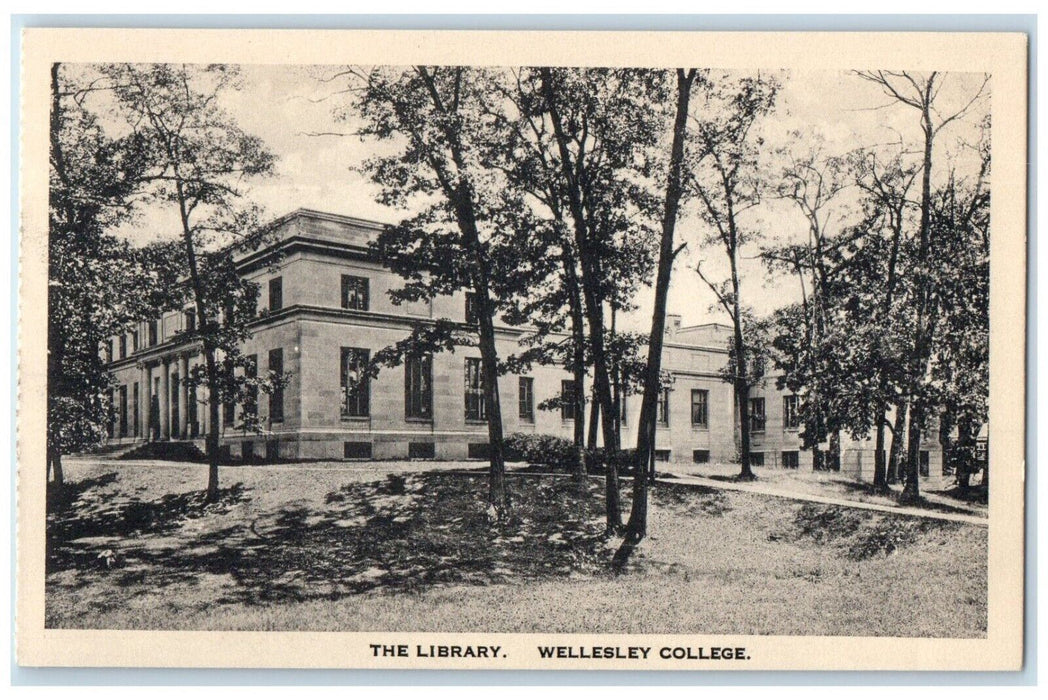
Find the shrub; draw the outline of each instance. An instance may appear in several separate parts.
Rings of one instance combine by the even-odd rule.
[[[505,456],[508,461],[524,461],[530,464],[543,465],[555,470],[569,472],[573,469],[577,459],[577,451],[572,441],[551,435],[537,434],[513,433],[505,438]]]
[[[572,441],[552,435],[538,434],[512,433],[505,438],[505,457],[507,461],[523,461],[533,465],[542,465],[554,471],[573,472],[577,462],[577,449]],[[586,449],[586,460],[588,472],[592,474],[604,474],[610,459],[613,460],[620,475],[630,475],[634,473],[634,449],[618,450],[610,453],[602,447]]]

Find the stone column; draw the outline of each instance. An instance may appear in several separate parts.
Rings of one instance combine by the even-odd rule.
[[[155,418],[153,414],[153,398],[154,394],[153,387],[153,368],[151,364],[145,363],[145,370],[146,383],[145,392],[145,415],[146,419],[145,426],[145,433],[148,443],[154,440],[153,424]]]
[[[181,354],[178,360],[180,384],[177,388],[178,393],[179,413],[179,422],[178,431],[179,437],[184,439],[188,437],[188,387],[185,382],[188,375],[188,354]]]
[[[164,358],[158,368],[160,372],[160,392],[159,399],[161,435],[161,439],[170,439],[171,435],[170,414],[170,366],[168,358]]]
[[[139,430],[138,439],[143,439],[148,442],[149,428],[149,413],[148,408],[150,403],[151,391],[149,384],[149,368],[143,363],[139,363],[139,391],[138,396],[139,402],[135,409],[139,418]]]

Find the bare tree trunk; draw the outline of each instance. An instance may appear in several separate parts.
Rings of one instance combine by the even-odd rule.
[[[906,481],[900,501],[906,503],[919,502],[919,462],[921,442],[921,433],[926,418],[925,409],[924,384],[931,342],[929,329],[933,324],[929,311],[931,284],[928,260],[930,254],[931,176],[934,133],[931,118],[932,79],[928,80],[922,110],[922,126],[924,133],[924,144],[920,210],[919,242],[916,281],[917,315],[912,353],[909,364],[909,380],[912,384],[912,400],[907,449]]]
[[[728,244],[728,254],[730,265],[733,296],[732,301],[733,338],[735,357],[735,370],[736,376],[734,382],[735,396],[739,406],[740,426],[741,470],[738,478],[742,480],[752,480],[756,478],[752,470],[750,453],[751,435],[750,414],[748,401],[750,388],[747,376],[748,363],[742,325],[742,312],[740,298],[740,289],[741,285],[738,270],[739,240],[735,225],[733,209],[729,197],[728,218],[729,235]]]
[[[888,491],[887,476],[887,469],[885,449],[885,415],[883,402],[879,402],[875,410],[876,416],[874,467],[873,485],[876,490],[884,492]]]
[[[906,478],[903,492],[900,497],[900,503],[912,504],[920,500],[919,476],[921,435],[925,419],[924,397],[918,397],[912,404],[908,430],[906,466]]]
[[[49,471],[53,472],[54,477],[53,482],[53,486],[60,488],[64,485],[64,472],[62,462],[62,453],[57,449],[49,450]]]
[[[825,471],[826,465],[825,455],[821,446],[824,424],[822,414],[820,410],[817,409],[813,411],[811,423],[806,423],[806,430],[809,436],[811,443],[813,466],[813,471]]]
[[[604,340],[603,301],[600,297],[597,288],[601,281],[589,251],[589,222],[582,200],[582,184],[578,179],[557,104],[552,70],[543,67],[540,71],[543,92],[559,150],[561,170],[567,184],[566,192],[572,217],[575,242],[582,269],[581,287],[589,333],[589,343],[593,360],[594,392],[603,413],[607,415],[612,413],[612,402]],[[622,528],[618,473],[614,460],[610,460],[606,466],[606,516],[608,533],[618,533]],[[619,448],[610,421],[602,425],[605,448],[614,453]]]
[[[645,476],[645,466],[650,463],[654,472],[655,426],[658,395],[661,390],[660,381],[666,310],[674,258],[678,252],[675,248],[674,236],[680,201],[683,191],[681,184],[688,113],[692,86],[696,74],[696,69],[687,70],[678,69],[676,73],[677,81],[677,103],[675,116],[658,264],[643,397],[638,432],[632,505],[624,540],[614,557],[613,564],[617,569],[623,568],[633,550],[646,535],[648,506],[647,480]]]
[[[204,350],[205,366],[207,372],[209,421],[206,448],[208,463],[208,478],[205,501],[210,503],[218,500],[219,494],[219,473],[218,464],[219,458],[220,398],[218,372],[214,349],[206,345]],[[204,316],[202,310],[199,315]]]
[[[738,406],[740,423],[740,459],[741,465],[739,478],[743,480],[752,480],[756,478],[752,470],[750,460],[751,443],[750,426],[750,415],[748,401],[749,388],[745,380],[737,379],[734,383],[735,400]]]
[[[570,244],[565,242],[562,248],[562,263],[565,273],[566,290],[568,295],[572,340],[572,368],[575,388],[574,397],[576,409],[576,418],[573,428],[573,437],[577,455],[577,459],[573,473],[574,479],[580,486],[585,484],[587,469],[584,439],[584,426],[582,417],[584,409],[585,359],[585,323],[575,259],[570,253]]]
[[[482,359],[482,372],[487,413],[490,454],[489,489],[489,501],[496,508],[500,520],[504,517],[509,505],[505,482],[505,463],[501,405],[498,383],[498,360],[489,291],[485,275],[482,289],[477,290],[480,332],[480,347]]]
[[[945,407],[940,414],[938,438],[941,447],[944,472],[948,469],[953,472],[955,480],[959,477],[958,462],[958,451],[952,437],[952,433],[958,422],[953,410]]]
[[[595,401],[595,395],[592,401],[590,410],[586,445],[588,449],[595,449],[597,446],[597,441],[600,417],[601,418],[599,402]]]
[[[573,474],[577,482],[584,482],[587,471],[585,432],[585,389],[584,391],[586,373],[580,356],[576,361],[573,372],[574,390],[572,398],[574,405],[573,441],[577,454],[577,458]]]
[[[210,421],[207,441],[208,477],[205,495],[205,502],[210,503],[217,501],[219,493],[218,447],[219,435],[218,409],[220,402],[219,387],[220,383],[214,348],[206,335],[204,335],[203,346],[210,412]],[[189,213],[182,180],[176,169],[175,179],[184,243],[197,316],[198,326],[205,334],[211,325],[210,315],[205,305],[205,292],[200,275],[193,233],[189,221]],[[168,153],[174,163],[178,161],[173,154]]]
[[[891,446],[889,455],[888,474],[888,484],[897,483],[902,479],[903,463],[905,459],[905,430],[909,409],[909,403],[906,399],[898,403],[895,408],[895,417],[893,425]]]
[[[830,435],[829,439],[830,469],[833,471],[840,471],[841,465],[841,442],[839,430],[834,430]]]
[[[885,398],[888,392],[888,382],[883,353],[877,351],[881,364],[878,368],[879,376],[879,399],[875,410],[877,425],[877,430],[874,477],[874,486],[876,490],[887,492],[889,488],[888,484],[893,480],[889,475],[888,464],[885,464],[884,435],[886,421],[887,405]],[[892,242],[887,271],[887,286],[881,312],[884,324],[890,320],[897,275],[896,270],[902,237],[903,223],[902,204],[897,204],[898,209],[893,210]],[[893,436],[893,453],[896,440]],[[899,435],[898,430],[893,435]]]
[[[478,230],[475,194],[463,153],[461,135],[452,119],[441,125],[458,175],[455,181],[442,183],[445,195],[451,204],[466,248],[471,255],[470,276],[476,296],[482,381],[486,405],[490,454],[489,485],[489,502],[496,510],[499,521],[504,518],[509,508],[509,501],[505,486],[505,452],[498,377],[498,357],[494,327],[495,305],[491,297],[488,266]],[[434,107],[441,112],[445,111],[432,75],[420,65],[418,72],[426,84]]]
[[[957,484],[964,489],[970,488],[970,477],[974,470],[974,422],[969,414],[964,414],[957,420],[957,437],[956,448],[957,458],[953,460]]]

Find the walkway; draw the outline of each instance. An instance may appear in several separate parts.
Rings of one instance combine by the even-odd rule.
[[[862,509],[900,515],[929,518],[962,523],[985,527],[989,524],[988,519],[974,514],[941,512],[915,507],[892,506],[824,496],[786,489],[763,483],[759,479],[751,482],[725,481],[698,476],[674,473],[673,477],[661,477],[656,479],[659,483],[693,485],[709,488],[745,492],[844,507]]]

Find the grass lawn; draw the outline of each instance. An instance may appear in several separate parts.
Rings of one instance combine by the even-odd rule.
[[[624,575],[615,576],[608,567],[616,542],[603,540],[603,485],[595,479],[580,497],[568,477],[510,474],[514,516],[504,525],[490,525],[485,514],[486,481],[482,474],[424,470],[431,465],[225,467],[222,502],[204,507],[200,494],[207,468],[200,465],[143,466],[117,462],[69,462],[67,491],[49,502],[46,619],[47,627],[165,629],[786,634],[981,637],[986,634],[987,538],[983,527],[692,486],[660,484],[654,493],[649,532]]]

